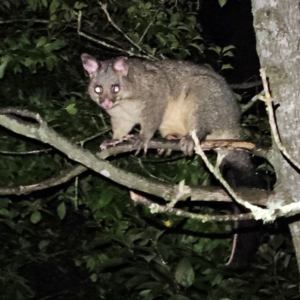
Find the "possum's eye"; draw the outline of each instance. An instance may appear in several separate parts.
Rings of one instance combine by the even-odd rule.
[[[120,90],[120,86],[118,85],[112,85],[111,88],[111,92],[114,93],[118,93]]]
[[[95,93],[100,94],[104,91],[103,90],[102,86],[98,85],[97,87],[96,85],[94,89]]]

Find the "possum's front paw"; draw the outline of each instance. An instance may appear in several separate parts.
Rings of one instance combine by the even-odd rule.
[[[181,138],[180,142],[180,146],[182,151],[185,155],[192,156],[194,152],[194,142],[191,136],[189,135],[187,135],[182,138]]]
[[[115,146],[123,141],[124,140],[117,139],[113,139],[111,140],[107,140],[103,142],[100,146],[100,149],[103,150],[104,150],[109,147],[114,146]]]

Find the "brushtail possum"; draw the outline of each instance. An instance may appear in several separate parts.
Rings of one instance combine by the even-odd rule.
[[[174,137],[179,138],[182,151],[186,154],[192,154],[194,147],[190,134],[195,129],[199,140],[210,139],[240,139],[240,112],[238,104],[232,92],[222,77],[207,67],[181,61],[145,61],[120,57],[112,60],[100,61],[86,53],[81,56],[83,66],[89,75],[90,79],[88,91],[91,98],[110,115],[113,133],[113,143],[122,140],[132,129],[136,124],[140,124],[141,129],[136,141],[136,147],[147,149],[147,144],[158,129],[162,137]],[[232,165],[238,169],[240,164],[244,176],[251,167],[250,156],[244,152],[237,155],[232,153],[224,160],[224,165]],[[104,141],[103,148],[107,145]],[[231,172],[226,172],[231,177]]]
[[[200,140],[207,139],[240,139],[240,127],[239,123],[240,115],[239,107],[233,94],[223,78],[207,67],[181,61],[158,61],[152,62],[120,57],[114,60],[98,61],[93,57],[83,53],[81,57],[84,68],[90,76],[88,91],[92,99],[110,115],[111,119],[114,140],[122,140],[136,124],[140,124],[141,130],[137,140],[137,145],[146,149],[147,144],[158,129],[162,137],[175,137],[180,138],[181,148],[185,154],[191,154],[193,150],[193,143],[189,133],[195,129]]]

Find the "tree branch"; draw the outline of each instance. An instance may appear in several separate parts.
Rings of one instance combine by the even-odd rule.
[[[250,82],[245,82],[237,84],[229,84],[229,86],[233,89],[248,89],[253,87],[260,86],[262,85],[262,81],[260,80],[256,81]]]
[[[82,11],[79,11],[78,13],[77,28],[77,34],[87,39],[103,46],[107,48],[112,49],[118,51],[122,53],[126,53],[127,55],[132,56],[149,59],[152,59],[153,61],[153,57],[152,56],[139,54],[138,52],[136,53],[129,50],[125,50],[125,49],[114,46],[103,41],[95,38],[89,35],[88,35],[81,31],[82,17]]]
[[[137,44],[133,42],[129,36],[120,29],[112,19],[110,15],[107,10],[107,4],[103,4],[100,0],[99,3],[100,7],[105,14],[110,24],[119,32],[135,47],[141,52],[143,51],[141,47]]]
[[[264,101],[266,106],[266,110],[268,114],[269,120],[269,122],[274,139],[278,148],[286,159],[295,167],[299,170],[300,170],[300,163],[289,154],[287,150],[283,145],[281,142],[278,131],[275,119],[274,112],[273,103],[273,99],[270,93],[268,84],[265,70],[261,67],[260,72],[262,78],[264,90],[265,92],[265,96],[262,96],[258,98],[263,101]]]
[[[59,175],[48,179],[36,184],[28,185],[25,186],[23,185],[12,187],[0,187],[0,195],[12,195],[10,194],[18,195],[27,194],[36,191],[45,189],[62,184],[81,174],[87,170],[89,170],[87,168],[81,165],[76,165],[61,171]]]
[[[26,136],[50,145],[55,148],[64,153],[72,160],[82,164],[74,168],[69,176],[66,175],[68,171],[64,171],[58,176],[38,184],[24,187],[16,187],[6,191],[2,189],[1,195],[15,193],[20,194],[52,186],[65,182],[75,176],[77,176],[88,168],[130,189],[136,190],[160,197],[168,201],[175,199],[178,191],[177,185],[170,184],[166,184],[156,181],[150,180],[115,167],[100,157],[106,157],[109,150],[114,151],[119,148],[119,153],[123,151],[125,146],[121,145],[114,148],[105,150],[98,155],[94,155],[87,150],[81,148],[57,134],[53,129],[49,128],[39,115],[34,113],[17,109],[10,108],[8,109],[0,109],[0,125],[19,134]],[[210,201],[233,202],[223,189],[216,187],[190,187],[189,192],[185,195],[185,199],[190,197],[192,201],[198,200],[205,201]],[[259,205],[265,205],[271,193],[263,190],[241,188],[236,191],[238,195],[242,195],[243,198]],[[16,118],[17,114],[28,118],[33,118],[41,124],[29,122],[25,125]],[[155,142],[150,142],[149,148],[158,148],[164,147],[168,149],[169,145],[159,144]],[[213,141],[207,141],[209,144]],[[10,115],[13,114],[13,119]]]
[[[190,218],[199,220],[203,222],[216,222],[233,221],[253,219],[253,215],[250,213],[245,214],[223,215],[213,215],[193,213],[184,210],[178,209],[168,205],[160,205],[151,201],[145,197],[134,192],[130,190],[130,196],[132,200],[145,206],[149,207],[152,213],[166,213],[182,217]]]
[[[199,140],[196,134],[196,130],[192,132],[192,137],[194,141],[195,145],[195,149],[196,153],[200,156],[211,173],[215,175],[216,179],[218,179],[222,185],[230,195],[237,203],[250,210],[253,215],[254,215],[255,219],[259,219],[268,220],[269,214],[266,214],[264,209],[263,209],[248,202],[239,197],[232,188],[223,177],[220,171],[218,166],[214,168],[207,158],[202,148],[201,148]]]

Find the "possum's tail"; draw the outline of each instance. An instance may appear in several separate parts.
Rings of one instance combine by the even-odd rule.
[[[244,270],[252,260],[260,244],[260,240],[262,235],[262,225],[261,221],[249,220],[239,221],[234,223],[234,236],[232,250],[230,257],[226,265],[230,268],[239,271]],[[260,176],[256,174],[256,168],[249,153],[242,151],[235,150],[229,152],[223,160],[221,167],[223,176],[232,188],[242,186],[252,188],[266,188],[266,185]],[[248,211],[235,203],[234,208],[234,213],[244,213]]]

